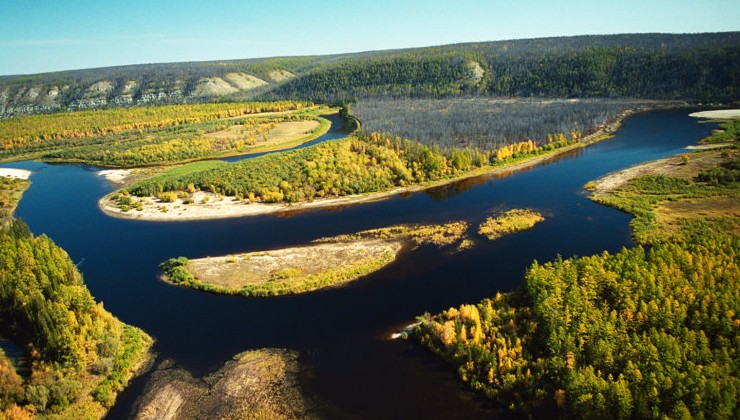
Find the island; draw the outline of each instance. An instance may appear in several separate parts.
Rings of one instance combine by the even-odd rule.
[[[478,227],[478,234],[485,236],[490,240],[494,240],[506,235],[527,230],[533,228],[536,224],[545,220],[541,213],[535,211],[530,209],[512,209],[501,214],[497,217],[489,217]]]
[[[353,234],[320,239],[309,245],[190,260],[184,257],[172,258],[160,265],[163,271],[163,279],[173,284],[210,292],[258,297],[303,293],[329,287],[335,287],[358,279],[391,264],[403,249],[431,244],[441,247],[456,245],[460,250],[470,246],[470,241],[464,237],[468,226],[466,222],[459,221],[438,225],[402,225],[369,230]]]

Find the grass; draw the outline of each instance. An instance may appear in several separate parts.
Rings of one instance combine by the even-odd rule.
[[[321,239],[310,245],[267,251],[192,260],[182,257],[171,259],[161,265],[165,280],[178,285],[215,293],[259,297],[304,293],[347,283],[379,270],[394,261],[405,242],[414,246],[433,245],[442,247],[457,244],[459,250],[471,247],[472,243],[463,237],[469,226],[463,221],[437,225],[402,225],[365,231],[354,234]]]
[[[468,228],[468,224],[463,221],[457,221],[444,224],[416,225],[400,225],[363,231],[358,233],[321,239],[318,241],[334,242],[338,241],[347,242],[373,238],[389,240],[403,239],[411,241],[416,246],[427,245],[448,246],[456,243],[464,239],[464,235]]]
[[[543,216],[539,213],[529,209],[512,209],[495,218],[490,216],[478,227],[478,234],[485,236],[490,240],[494,240],[506,235],[527,230],[532,228],[538,223],[545,220]]]
[[[635,216],[631,223],[634,238],[638,243],[649,244],[666,241],[680,230],[681,225],[697,220],[713,222],[730,219],[735,221],[728,228],[737,232],[737,208],[740,208],[740,192],[737,182],[726,185],[716,185],[698,181],[701,174],[712,170],[711,166],[704,164],[692,170],[675,164],[671,159],[664,159],[657,164],[652,163],[647,172],[612,190],[592,195],[593,201],[625,211]],[[712,162],[716,165],[723,161],[730,161],[740,155],[740,151],[734,148],[722,151],[707,151],[691,153],[690,165],[700,162]],[[667,175],[673,167],[674,171],[674,176]]]

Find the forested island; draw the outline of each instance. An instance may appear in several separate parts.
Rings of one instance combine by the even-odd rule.
[[[593,183],[594,200],[634,214],[632,229],[641,246],[621,251],[533,264],[526,272],[522,285],[515,291],[433,315],[424,314],[412,337],[454,365],[462,379],[473,388],[518,413],[533,416],[546,414],[582,418],[616,418],[689,417],[734,418],[738,413],[737,397],[740,383],[737,361],[740,301],[738,297],[739,206],[738,121],[724,122],[723,129],[702,143],[733,143],[720,149],[692,153],[641,166],[641,170],[630,171],[637,178]]]
[[[33,236],[24,222],[9,219],[29,181],[2,178],[0,193],[5,220],[0,230],[0,338],[8,339],[23,350],[26,355],[22,364],[17,360],[10,360],[0,346],[0,414],[3,418],[20,419],[35,416],[55,418],[102,418],[129,381],[149,361],[152,338],[139,329],[123,323],[104,309],[103,304],[95,301],[88,291],[78,270],[67,254],[45,235]]]

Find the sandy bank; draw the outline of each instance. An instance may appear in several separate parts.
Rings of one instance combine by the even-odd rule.
[[[697,118],[720,119],[735,119],[740,118],[740,109],[730,109],[728,110],[719,110],[705,111],[697,112],[689,114],[689,116]]]
[[[6,168],[0,168],[0,177],[5,177],[21,179],[28,179],[32,172],[27,170],[20,169]]]
[[[160,266],[164,272],[162,279],[173,284],[210,292],[255,297],[263,297],[303,293],[345,284],[375,272],[392,263],[407,244],[413,248],[423,245],[435,245],[441,247],[457,245],[456,250],[460,251],[473,245],[465,236],[469,224],[463,221],[434,225],[399,225],[368,230],[356,233],[318,239],[310,244],[278,249],[189,260],[181,257],[168,260]]]
[[[98,172],[98,175],[113,183],[117,183],[120,184],[125,182],[128,177],[132,174],[132,169],[109,169],[107,170],[102,170]]]
[[[685,179],[691,179],[695,177],[704,170],[717,165],[725,159],[722,156],[722,152],[717,150],[707,150],[700,153],[696,153],[690,154],[688,163],[684,162],[681,156],[673,156],[640,164],[618,171],[608,174],[594,181],[588,183],[585,188],[593,193],[593,196],[597,197],[608,193],[626,184],[631,180],[640,177],[650,175],[661,175],[675,177]]]
[[[125,212],[121,211],[110,198],[113,194],[103,197],[99,202],[101,210],[109,216],[150,221],[186,221],[229,218],[270,214],[349,205],[353,204],[377,201],[410,189],[400,189],[370,194],[323,199],[303,203],[291,204],[281,204],[245,203],[230,197],[217,196],[207,192],[199,192],[194,194],[194,203],[185,204],[181,198],[171,203],[165,203],[153,198],[142,198],[143,207],[142,211],[132,210]]]

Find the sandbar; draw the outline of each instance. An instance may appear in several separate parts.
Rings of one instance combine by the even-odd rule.
[[[740,109],[730,109],[726,110],[718,110],[695,112],[688,115],[696,118],[721,119],[735,119],[740,118]]]
[[[27,170],[10,168],[0,168],[0,177],[6,177],[20,179],[28,179],[32,172]]]

